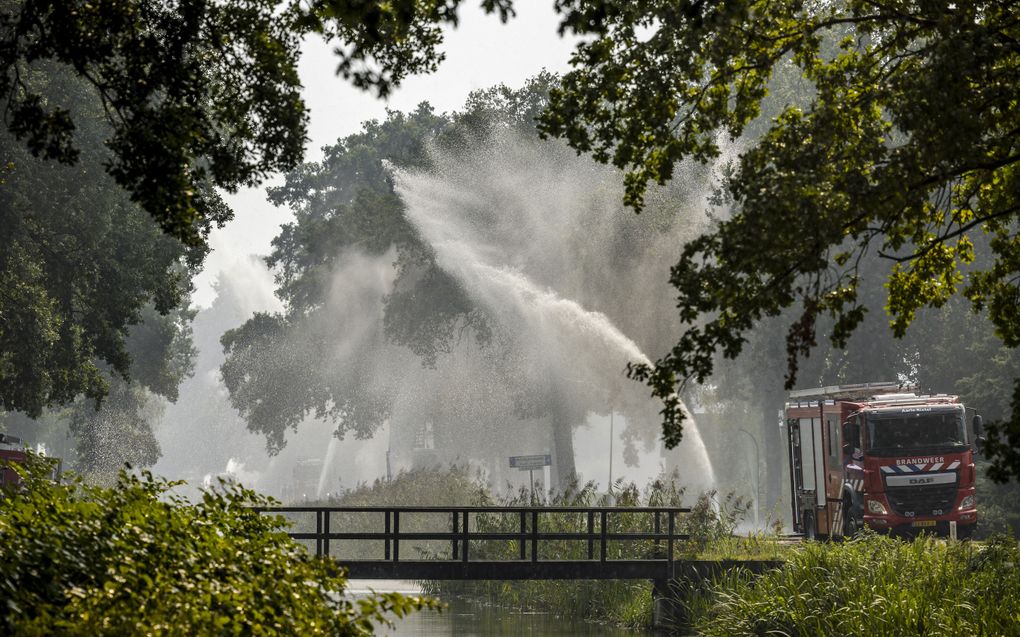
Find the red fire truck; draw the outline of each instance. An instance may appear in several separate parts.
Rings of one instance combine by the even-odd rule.
[[[9,435],[0,434],[0,488],[10,484],[16,484],[20,482],[20,477],[16,471],[9,465],[12,463],[23,464],[26,459],[26,451],[22,444],[20,439]]]
[[[900,534],[913,534],[924,531],[942,535],[970,536],[977,522],[972,437],[967,427],[966,410],[955,395],[920,395],[898,383],[868,383],[791,391],[784,412],[790,458],[793,528],[808,537],[847,537],[863,527]],[[973,416],[973,437],[982,436],[982,416]]]

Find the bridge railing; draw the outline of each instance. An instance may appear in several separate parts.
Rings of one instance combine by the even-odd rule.
[[[292,530],[289,535],[296,540],[313,541],[316,555],[332,556],[331,543],[344,541],[383,542],[383,561],[399,562],[406,557],[401,554],[401,542],[437,542],[450,545],[449,555],[432,552],[431,559],[469,563],[473,559],[472,543],[499,541],[516,542],[516,551],[508,561],[556,561],[564,557],[543,557],[541,547],[564,541],[580,542],[583,547],[581,561],[615,562],[609,543],[645,543],[653,549],[641,559],[672,563],[680,542],[690,538],[680,531],[680,516],[691,511],[686,507],[465,507],[307,506],[288,506],[258,509],[263,513],[284,515],[292,520],[297,516],[305,516],[305,529]],[[448,530],[407,530],[407,519],[417,514],[446,517]],[[562,530],[564,515],[580,516],[580,530]],[[347,557],[341,553],[336,558],[345,563],[363,561],[355,551]],[[353,522],[366,514],[374,514],[376,525],[364,525],[365,520]],[[314,516],[314,531],[310,530],[308,516]],[[620,558],[634,561],[634,551],[628,551],[628,556]],[[364,530],[364,526],[375,526],[377,530]]]

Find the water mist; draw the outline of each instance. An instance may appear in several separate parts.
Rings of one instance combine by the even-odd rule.
[[[641,218],[622,207],[621,175],[553,142],[540,142],[504,133],[472,152],[449,153],[433,147],[431,170],[417,173],[395,171],[396,189],[405,204],[408,218],[435,253],[439,266],[454,277],[512,343],[511,349],[561,383],[565,397],[586,403],[575,437],[584,438],[584,427],[599,414],[616,413],[624,443],[643,441],[645,471],[657,472],[661,450],[656,443],[659,417],[645,387],[624,377],[626,363],[650,363],[640,344],[655,351],[665,346],[663,326],[674,322],[666,276],[677,245],[705,220],[696,204],[677,211],[676,205],[703,200],[709,179],[678,180],[678,188],[697,184],[697,193],[659,192]],[[678,469],[683,483],[697,490],[714,486],[714,473],[695,421],[687,419],[684,441],[670,464]],[[597,460],[578,457],[583,478],[603,479],[595,467],[605,463],[605,453],[595,453]],[[638,464],[639,454],[631,449],[630,464]]]

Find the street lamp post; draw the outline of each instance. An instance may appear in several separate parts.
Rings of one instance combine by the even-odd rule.
[[[756,530],[759,526],[759,511],[760,507],[759,502],[760,495],[759,486],[759,474],[760,470],[759,457],[759,447],[756,438],[748,431],[741,427],[739,431],[749,436],[754,446],[755,455],[754,472],[754,504],[755,508],[754,515],[754,519]]]
[[[613,486],[613,461],[614,415],[612,409],[610,412],[610,424],[609,447],[608,481],[608,487],[607,489],[608,493],[612,494]]]

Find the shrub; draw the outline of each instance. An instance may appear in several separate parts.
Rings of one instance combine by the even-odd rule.
[[[355,601],[344,596],[346,578],[333,562],[315,558],[285,535],[283,518],[261,515],[252,509],[274,503],[233,483],[205,492],[199,502],[191,503],[171,492],[176,483],[122,471],[112,488],[90,486],[75,478],[62,485],[45,479],[45,459],[32,458],[26,467],[18,468],[25,478],[21,487],[0,496],[0,633],[24,635],[327,635],[331,637],[371,634],[377,624],[433,604],[430,600],[393,594],[375,594]]]
[[[754,578],[746,574],[730,574],[715,585],[709,604],[703,600],[687,606],[698,616],[692,618],[699,633],[707,636],[767,635],[827,636],[832,635],[895,635],[903,637],[933,635],[1020,635],[1020,551],[1012,538],[999,537],[982,546],[971,542],[947,542],[924,536],[910,543],[869,533],[859,538],[839,544],[811,542],[790,556],[784,567]]]

